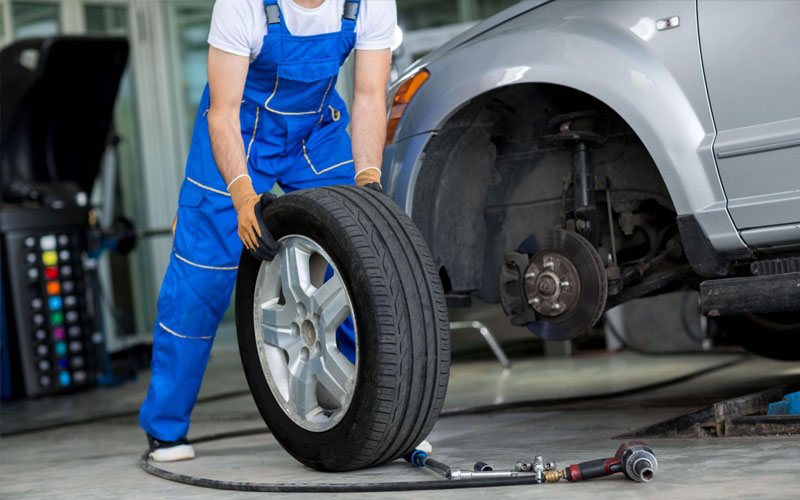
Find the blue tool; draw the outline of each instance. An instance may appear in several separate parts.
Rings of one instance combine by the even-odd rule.
[[[795,415],[800,414],[800,391],[785,395],[783,400],[770,404],[767,413],[769,415]]]

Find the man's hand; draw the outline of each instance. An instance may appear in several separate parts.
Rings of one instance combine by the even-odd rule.
[[[256,229],[258,238],[258,246],[254,249],[249,251],[254,258],[271,261],[275,256],[277,252],[278,246],[276,241],[264,222],[263,217],[264,210],[278,197],[273,194],[268,192],[260,195],[259,201],[254,205],[254,214],[257,225]]]
[[[372,182],[362,186],[362,187],[370,189],[380,193],[384,193],[381,184],[378,182]]]
[[[270,193],[259,195],[255,193],[250,176],[244,176],[237,179],[228,187],[237,213],[238,225],[238,234],[245,247],[254,258],[265,260],[272,260],[277,252],[277,243],[262,220],[263,211],[276,197]]]
[[[363,187],[369,187],[373,189],[377,186],[377,190],[382,192],[382,186],[380,182],[382,172],[380,168],[376,167],[368,167],[356,173],[355,179],[356,185]]]

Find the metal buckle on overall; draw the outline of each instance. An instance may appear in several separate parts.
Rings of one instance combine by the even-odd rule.
[[[265,5],[265,10],[267,21],[269,25],[276,24],[280,24],[280,10],[278,4],[272,4],[270,5]]]
[[[349,1],[349,0],[345,2],[343,18],[348,20],[355,21],[358,11],[359,3],[356,1]]]

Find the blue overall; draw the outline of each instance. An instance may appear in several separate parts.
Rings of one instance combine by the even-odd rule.
[[[237,216],[225,183],[213,158],[206,115],[209,107],[209,89],[206,85],[196,120],[175,222],[173,249],[158,300],[158,314],[155,326],[150,386],[139,416],[141,426],[149,434],[163,441],[174,441],[186,436],[216,331],[230,302],[242,245],[237,233]],[[345,104],[335,89],[339,68],[353,49],[356,38],[355,27],[360,1],[347,2],[340,31],[310,36],[292,36],[282,20],[276,0],[264,0],[268,26],[261,52],[250,64],[240,110],[240,121],[248,171],[256,192],[269,191],[276,181],[287,192],[304,188],[354,183],[354,169],[350,138],[346,130],[349,118]],[[353,361],[353,335],[349,319],[340,329],[341,351]]]

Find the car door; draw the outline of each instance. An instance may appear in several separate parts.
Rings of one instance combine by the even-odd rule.
[[[701,52],[710,103],[717,132],[714,149],[720,175],[727,198],[730,215],[745,241],[752,247],[800,245],[800,108],[800,2],[794,0],[774,1],[698,0],[698,16]]]

